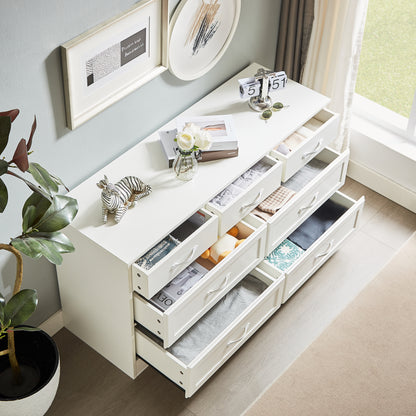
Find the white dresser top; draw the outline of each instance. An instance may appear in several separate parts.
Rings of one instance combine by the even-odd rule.
[[[68,194],[78,200],[79,212],[73,223],[69,227],[81,233],[129,265],[187,218],[204,205],[214,196],[270,151],[274,147],[329,103],[329,98],[315,92],[289,79],[286,88],[271,94],[272,101],[279,101],[290,106],[276,113],[266,122],[260,119],[260,115],[249,108],[248,104],[240,99],[238,79],[253,76],[262,65],[252,64],[181,114],[189,116],[199,116],[221,114],[232,114],[239,143],[239,157],[200,163],[197,174],[192,181],[183,182],[176,179],[172,169],[167,168],[167,161],[160,144],[158,131],[171,129],[176,127],[174,119],[159,129],[75,188]],[[137,176],[152,187],[152,193],[138,202],[136,207],[129,209],[119,224],[115,223],[111,214],[107,224],[102,224],[100,190],[96,185],[106,175],[111,183],[115,183],[125,176]]]

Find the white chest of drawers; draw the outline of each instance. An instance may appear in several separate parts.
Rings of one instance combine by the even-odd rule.
[[[272,315],[331,254],[355,227],[364,200],[356,202],[342,195],[333,197],[350,210],[306,252],[305,259],[315,258],[311,263],[298,262],[285,274],[262,263],[264,256],[277,245],[341,186],[345,178],[348,153],[340,154],[323,147],[334,138],[336,116],[324,109],[329,99],[292,81],[271,98],[288,106],[265,123],[239,97],[237,79],[252,76],[260,66],[252,64],[187,110],[181,115],[194,116],[232,113],[239,142],[239,157],[200,164],[196,177],[191,182],[179,182],[169,168],[160,146],[157,131],[85,181],[69,194],[79,202],[79,215],[66,231],[77,249],[58,268],[58,278],[65,324],[67,328],[134,379],[145,366],[139,356],[153,365],[184,389],[187,396],[193,394],[206,380],[268,317]],[[232,323],[188,365],[182,363],[166,350],[256,266],[254,273],[268,287],[243,314]],[[238,222],[246,240],[223,261],[209,271],[205,277],[169,309],[163,313],[146,301],[151,297],[214,242],[216,238]],[[121,222],[116,225],[111,217],[106,225],[101,222],[100,191],[96,185],[105,175],[114,183],[126,175],[136,175],[152,187],[152,193],[127,212]],[[267,222],[249,214],[250,209],[280,186],[280,178],[286,179],[316,155],[329,165],[287,205]],[[206,222],[148,273],[136,265],[135,261],[196,212],[206,215]],[[233,204],[222,211],[214,209],[209,201],[260,159],[266,159],[270,165],[268,172],[256,182]],[[316,115],[322,119],[323,125],[292,159],[280,156],[272,149]],[[135,328],[136,321],[162,340],[159,344]],[[174,128],[176,123],[172,120],[160,129]]]

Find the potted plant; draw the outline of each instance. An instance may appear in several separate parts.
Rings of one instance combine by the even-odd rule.
[[[22,253],[33,258],[44,256],[54,264],[60,264],[62,260],[61,253],[73,252],[74,247],[61,230],[73,220],[78,210],[77,201],[67,196],[59,194],[60,187],[64,186],[61,180],[36,163],[29,162],[29,158],[32,141],[36,128],[36,116],[33,122],[28,141],[21,139],[10,161],[6,161],[2,154],[8,143],[12,123],[20,111],[16,109],[0,113],[0,213],[4,213],[10,194],[6,185],[7,179],[23,181],[32,192],[22,207],[22,230],[21,234],[0,245],[0,250],[6,250],[15,256],[17,267],[15,283],[12,297],[8,301],[0,292],[0,414],[15,415],[42,415],[47,411],[55,396],[59,378],[59,354],[53,339],[42,331],[24,324],[34,311],[37,305],[37,292],[33,289],[21,289],[23,270]]]

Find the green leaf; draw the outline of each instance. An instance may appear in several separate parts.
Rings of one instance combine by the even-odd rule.
[[[32,332],[36,332],[40,330],[39,328],[33,327],[20,326],[18,327],[13,329],[14,332],[23,331]]]
[[[17,238],[12,240],[11,243],[16,249],[30,257],[35,259],[44,256],[52,263],[58,265],[62,263],[62,257],[53,245],[49,244],[47,240],[39,239],[32,237],[25,237],[23,238]]]
[[[8,163],[8,162],[2,159],[1,161],[0,159],[0,176],[1,176],[7,172],[9,164]]]
[[[22,212],[23,223],[22,227],[23,229],[23,233],[27,233],[29,229],[33,228],[34,225],[40,220],[47,210],[51,204],[51,201],[46,198],[42,195],[38,193],[34,192],[26,201],[23,207]]]
[[[69,224],[75,217],[78,211],[78,205],[76,200],[72,198],[66,196],[60,195],[55,195],[53,198],[52,203],[42,217],[33,227],[42,232],[54,232],[60,230]]]
[[[50,174],[51,177],[55,182],[58,186],[63,186],[69,193],[69,190],[60,178],[52,174]]]
[[[58,252],[63,253],[69,253],[74,251],[75,249],[73,245],[67,236],[61,232],[57,232],[47,233],[40,232],[38,233],[32,233],[36,238],[46,240],[52,243],[55,247]]]
[[[0,116],[0,154],[2,153],[7,145],[11,128],[11,118],[8,116]]]
[[[23,234],[29,233],[28,232],[31,226],[35,221],[36,215],[36,207],[32,205],[31,205],[27,207],[27,208],[24,215],[23,214],[22,228]]]
[[[5,209],[7,205],[8,199],[8,193],[7,188],[1,178],[0,181],[0,213],[4,212]]]
[[[4,321],[4,314],[5,300],[4,296],[0,293],[0,326],[1,327]]]
[[[62,257],[59,253],[66,253],[73,252],[75,249],[73,245],[67,237],[62,233],[58,232],[50,233],[43,233],[40,232],[36,233],[32,233],[27,236],[19,237],[12,240],[11,243],[16,249],[32,258],[38,258],[44,255],[52,264],[62,264]]]
[[[39,184],[43,188],[49,193],[52,194],[58,192],[59,188],[56,182],[51,176],[46,169],[45,169],[37,163],[30,163],[29,167],[29,171],[33,177]]]
[[[32,314],[35,310],[38,302],[36,290],[30,289],[23,289],[13,296],[10,300],[6,305],[4,312],[5,318],[6,320],[10,319],[11,321],[10,326],[14,327],[15,326],[23,324]]]
[[[52,200],[52,196],[45,190],[39,186],[37,186],[31,182],[20,176],[16,174],[12,175],[18,178],[24,182],[32,191],[40,194],[45,198],[51,201]]]
[[[18,237],[11,240],[11,245],[24,254],[34,259],[39,258],[43,255],[43,248],[41,242],[34,238],[30,237]]]

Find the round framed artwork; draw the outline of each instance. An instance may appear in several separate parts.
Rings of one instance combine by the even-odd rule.
[[[203,75],[213,68],[225,52],[231,41],[237,26],[240,14],[241,0],[182,0],[176,9],[172,18],[169,45],[169,70],[181,80],[193,80]]]

